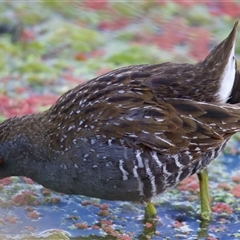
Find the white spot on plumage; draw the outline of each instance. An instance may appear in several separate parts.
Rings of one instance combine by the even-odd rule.
[[[136,153],[136,157],[138,161],[138,166],[139,168],[143,168],[144,167],[141,155],[142,152],[140,150],[136,150],[135,153]]]
[[[236,73],[235,64],[234,52],[235,50],[235,41],[234,43],[231,52],[229,56],[228,62],[225,68],[221,78],[221,85],[219,90],[217,94],[218,99],[223,103],[227,102],[228,99],[231,93],[235,78],[235,71]]]
[[[121,160],[119,162],[119,169],[121,170],[123,177],[122,175],[123,179],[124,180],[128,180],[128,175],[130,174],[123,168],[123,164],[124,162],[125,161]]]
[[[64,169],[67,169],[67,166],[65,164],[61,164],[60,167]]]
[[[146,172],[151,182],[152,189],[151,193],[152,191],[153,196],[156,196],[157,188],[156,189],[155,177],[152,172],[149,165],[149,161],[148,159],[144,159],[145,166],[146,168]]]
[[[138,167],[136,166],[134,166],[133,170],[133,174],[135,178],[136,178],[138,182],[138,186],[139,194],[140,196],[144,196],[143,189],[144,186],[143,183],[139,177],[138,173],[137,172]]]
[[[136,138],[138,136],[134,134],[128,134],[129,138],[130,137]]]
[[[160,169],[162,166],[162,164],[157,155],[156,151],[153,151],[149,153],[151,154],[151,155],[153,159],[154,159]]]
[[[171,176],[173,174],[169,172],[168,172],[166,168],[166,165],[164,165],[163,168],[163,173],[167,175],[167,176]]]
[[[76,127],[73,125],[69,127],[68,130],[69,132],[72,128],[73,129]]]
[[[134,121],[134,119],[130,117],[125,118],[129,121]]]
[[[129,109],[132,110],[130,111],[137,110],[139,109],[139,107],[134,107]]]
[[[173,159],[174,157],[175,163],[177,166],[177,167],[182,168],[183,166],[179,161],[179,155],[177,154],[172,155]]]
[[[124,93],[126,92],[123,90],[119,90],[118,93],[121,93],[119,94]]]
[[[164,120],[165,119],[156,118],[154,119],[158,122],[163,122]]]
[[[166,143],[170,146],[176,146],[169,141],[167,141],[167,140],[162,138],[158,136],[155,137],[160,140],[161,140],[161,141]]]
[[[183,171],[181,170],[177,172],[179,173],[178,174],[176,178],[176,182],[177,184],[180,180],[180,176],[181,177]]]

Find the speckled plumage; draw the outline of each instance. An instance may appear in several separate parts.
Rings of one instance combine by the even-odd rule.
[[[42,113],[9,119],[0,124],[0,178],[11,176],[26,176],[53,190],[70,194],[80,194],[88,196],[113,200],[140,201],[147,201],[187,177],[203,169],[214,159],[218,156],[228,139],[235,133],[240,131],[240,106],[231,104],[240,102],[239,72],[235,69],[234,48],[236,25],[227,39],[221,43],[201,62],[194,65],[190,64],[178,64],[168,63],[132,66],[118,69],[96,78],[67,92],[48,110]]]

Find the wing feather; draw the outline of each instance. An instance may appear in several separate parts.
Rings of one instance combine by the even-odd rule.
[[[143,100],[138,102],[133,108],[129,108],[129,102],[125,104],[123,100],[121,108],[113,104],[109,104],[102,114],[99,118],[100,123],[98,131],[102,134],[110,134],[112,138],[126,139],[136,145],[149,147],[159,152],[169,152],[169,154],[174,154],[183,151],[187,151],[190,145],[197,144],[200,149],[208,144],[210,149],[210,147],[219,146],[229,134],[239,130],[239,118],[235,112],[237,107],[230,105],[220,106],[212,104],[211,105],[183,99],[162,99],[162,101],[150,100],[148,104]],[[108,117],[110,112],[115,112],[115,114],[111,114],[111,118]],[[130,96],[127,100],[131,102]],[[227,129],[225,125],[229,126]]]

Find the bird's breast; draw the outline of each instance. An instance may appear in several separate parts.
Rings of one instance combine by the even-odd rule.
[[[163,192],[168,188],[173,186],[187,177],[203,169],[214,159],[218,156],[222,149],[223,145],[203,153],[195,153],[188,150],[174,154],[161,153],[149,148],[133,147],[129,147],[125,140],[107,139],[79,139],[68,151],[63,152],[59,162],[58,167],[51,170],[51,175],[55,175],[55,179],[59,179],[53,190],[71,194],[79,194],[87,196],[111,200],[136,201],[144,201],[149,200],[153,197]]]

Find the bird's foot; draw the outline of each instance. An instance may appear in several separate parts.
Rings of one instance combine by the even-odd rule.
[[[147,220],[151,220],[156,219],[157,213],[156,209],[153,204],[154,203],[149,202],[147,204],[146,202],[145,208],[144,219]]]

